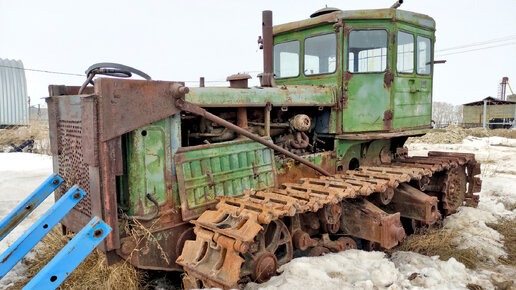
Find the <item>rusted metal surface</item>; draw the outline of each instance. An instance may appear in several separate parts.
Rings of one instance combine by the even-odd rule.
[[[225,80],[230,82],[230,87],[233,88],[248,88],[248,79],[250,79],[252,77],[248,74],[243,74],[239,73],[237,74],[231,75],[226,78],[227,79]]]
[[[181,92],[180,88],[184,87],[184,83],[180,83],[156,81],[125,80],[106,78],[102,78],[95,81],[95,95],[97,95],[98,108],[99,136],[100,141],[106,141],[172,115],[178,113],[179,109],[176,107],[175,102],[177,96],[184,96],[185,92]]]
[[[384,84],[385,88],[390,88],[392,83],[394,80],[394,74],[388,70],[387,70],[384,75]]]
[[[304,132],[309,130],[311,126],[311,121],[309,117],[307,115],[303,114],[299,114],[295,116],[294,117],[290,122],[291,125],[295,130]]]
[[[83,158],[84,154],[89,150],[93,150],[93,148],[85,148],[83,144],[83,125],[81,109],[81,97],[76,95],[68,96],[63,94],[76,92],[78,88],[74,87],[54,86],[49,87],[51,97],[47,99],[49,110],[49,118],[50,140],[53,156],[53,162],[54,172],[62,176],[65,181],[65,186],[55,191],[55,199],[58,200],[65,192],[64,188],[69,188],[76,184],[80,186],[86,193],[82,200],[71,211],[62,221],[71,231],[78,232],[92,218],[92,203],[96,203],[96,198],[100,198],[97,192],[92,192],[91,183],[95,183],[95,176],[90,175],[90,168]]]
[[[181,252],[186,241],[191,240],[195,240],[195,235],[192,226],[187,224],[181,224],[172,228],[165,228],[161,230],[153,231],[154,238],[148,239],[145,233],[140,233],[142,236],[131,235],[121,238],[121,247],[117,250],[117,254],[125,260],[138,268],[151,270],[180,271],[183,269],[174,262]]]
[[[241,107],[242,108],[237,108],[237,126],[244,129],[248,128],[248,121],[247,112],[247,108]]]
[[[121,135],[152,122],[161,119],[179,111],[174,105],[176,97],[184,96],[189,90],[181,83],[140,81],[109,79],[100,79],[96,81],[94,95],[91,87],[86,87],[82,95],[76,95],[80,87],[50,86],[50,96],[47,100],[49,107],[51,145],[54,156],[54,170],[62,175],[70,185],[76,183],[88,193],[62,222],[71,231],[76,232],[95,215],[100,216],[114,229],[101,245],[101,249],[107,252],[120,248],[120,237],[118,221],[117,190],[116,183],[117,177],[123,174],[121,143]],[[113,262],[114,255],[108,254],[108,262]],[[56,199],[61,196],[62,192],[56,191]]]
[[[273,24],[272,11],[267,10],[262,12],[262,39],[261,39],[263,47],[263,73],[260,78],[261,86],[264,87],[270,87],[274,86],[273,58]]]
[[[400,220],[400,213],[390,214],[386,213],[371,203],[364,199],[357,199],[343,202],[343,213],[341,223],[341,230],[346,234],[368,240],[374,242],[379,243],[381,247],[388,249],[395,246],[404,239],[406,235]]]
[[[368,133],[349,133],[341,134],[336,136],[337,139],[352,140],[375,140],[390,139],[398,137],[411,136],[420,136],[425,134],[430,131],[431,127],[427,126],[424,128],[416,128],[413,130],[405,130],[400,132],[378,133],[374,132]]]
[[[392,126],[392,122],[394,115],[392,111],[393,110],[387,110],[384,112],[383,121],[383,129],[386,130],[391,130]]]
[[[115,154],[115,153],[119,144],[116,138],[105,142],[101,142],[99,150],[99,163],[102,173],[100,182],[102,190],[101,195],[103,215],[104,221],[109,225],[119,225],[118,214],[116,179],[116,175],[112,174],[116,172],[116,164],[119,162],[113,162],[115,158],[121,158]],[[120,239],[119,228],[118,226],[112,228],[112,232],[106,237],[106,244],[107,250],[113,250],[119,248],[120,244],[119,237]]]
[[[428,225],[433,224],[441,218],[438,208],[438,198],[434,196],[430,196],[419,190],[407,184],[402,184],[397,188],[395,189],[395,193],[391,201],[385,207],[386,211],[392,213],[399,212],[402,217],[404,217],[416,220],[421,221]]]

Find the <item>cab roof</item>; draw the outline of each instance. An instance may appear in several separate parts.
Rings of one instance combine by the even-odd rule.
[[[348,20],[358,20],[385,19],[395,21],[405,22],[430,29],[431,30],[435,30],[435,23],[434,19],[427,15],[398,9],[390,8],[386,9],[354,10],[344,11],[339,10],[304,20],[273,26],[273,34],[276,35],[292,31],[296,31],[320,25],[321,24],[327,24],[336,23],[340,18],[345,22]]]

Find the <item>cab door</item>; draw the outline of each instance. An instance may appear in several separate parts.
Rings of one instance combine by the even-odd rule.
[[[432,32],[408,24],[398,23],[396,30],[396,43],[395,48],[396,60],[396,69],[393,70],[396,76],[393,85],[394,89],[393,98],[393,110],[394,114],[393,123],[393,128],[397,129],[408,128],[428,127],[431,123],[432,105],[432,67],[433,63],[432,59],[433,37]]]
[[[343,132],[380,131],[391,129],[392,114],[390,90],[393,78],[390,68],[390,53],[392,44],[389,40],[389,28],[381,26],[350,25],[345,24],[345,54],[346,62],[343,75],[344,89]]]

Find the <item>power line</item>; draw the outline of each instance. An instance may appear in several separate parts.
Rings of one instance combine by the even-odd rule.
[[[453,50],[470,47],[499,42],[510,41],[516,39],[516,35],[509,35],[511,36],[507,36],[499,38],[484,41],[476,42],[472,43],[458,46],[442,49],[436,50],[436,52],[439,52]]]
[[[19,69],[21,70],[38,72],[54,74],[66,75],[75,76],[85,77],[85,75],[83,74],[79,74],[63,72],[51,71],[47,70],[35,69],[27,68],[17,67],[1,65],[0,66],[1,67],[15,69]]]
[[[483,50],[487,49],[500,47],[512,45],[516,45],[516,42],[511,42],[513,43],[508,43],[497,45],[489,46],[478,48],[467,50],[442,54],[437,55],[437,57],[439,57],[449,55],[460,54],[474,51]]]

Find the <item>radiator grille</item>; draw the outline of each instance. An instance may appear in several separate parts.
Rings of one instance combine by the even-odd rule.
[[[69,188],[76,184],[84,190],[86,194],[80,202],[76,205],[75,209],[91,218],[91,202],[89,182],[89,176],[88,165],[83,161],[82,133],[82,126],[81,121],[63,120],[59,120],[57,125],[58,129],[58,145],[59,167],[59,175],[65,179],[65,184],[59,187],[59,188],[56,192],[56,198],[60,198]]]

